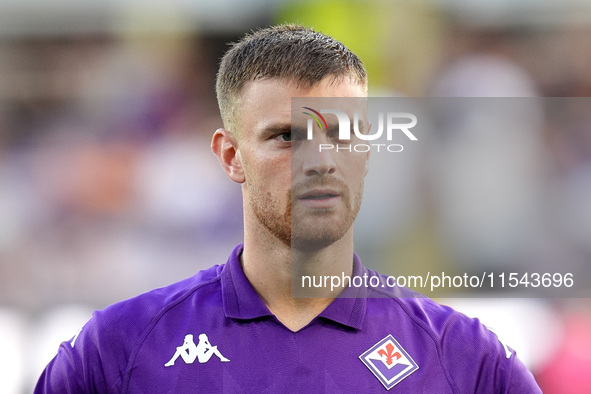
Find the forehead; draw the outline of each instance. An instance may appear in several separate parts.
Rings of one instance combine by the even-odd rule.
[[[241,95],[239,114],[239,121],[243,130],[259,130],[277,124],[290,124],[291,118],[291,97],[366,97],[365,87],[347,78],[336,80],[332,76],[328,76],[318,83],[310,87],[297,86],[294,82],[277,79],[255,80],[246,84]]]

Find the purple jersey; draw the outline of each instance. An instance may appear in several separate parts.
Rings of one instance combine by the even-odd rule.
[[[58,353],[43,372],[34,393],[371,393],[387,392],[416,393],[541,393],[532,376],[511,350],[479,322],[425,298],[400,298],[395,290],[347,289],[359,293],[359,298],[337,298],[307,326],[296,332],[290,331],[271,314],[243,273],[239,258],[243,246],[239,246],[232,253],[227,263],[201,272],[186,280],[113,305],[95,314],[74,339],[61,345]],[[354,257],[354,274],[378,275],[360,264],[359,259]]]

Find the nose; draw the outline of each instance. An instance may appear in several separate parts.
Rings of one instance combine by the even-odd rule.
[[[332,149],[328,149],[327,144],[320,144],[315,140],[313,141],[306,141],[306,148],[301,151],[302,157],[302,170],[306,176],[314,176],[332,174],[336,173],[336,162],[335,158],[334,147]]]

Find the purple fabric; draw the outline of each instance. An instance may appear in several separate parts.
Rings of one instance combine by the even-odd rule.
[[[65,341],[40,378],[34,393],[387,393],[385,382],[360,359],[365,353],[376,369],[392,378],[408,364],[414,368],[392,387],[390,392],[417,393],[541,393],[532,376],[513,353],[507,358],[504,348],[495,335],[478,322],[425,298],[400,298],[398,294],[368,289],[348,289],[348,293],[378,298],[339,298],[307,326],[294,333],[281,324],[270,312],[245,277],[239,260],[242,244],[232,252],[227,263],[201,272],[190,278],[167,287],[155,290],[96,312],[72,344]],[[363,267],[355,256],[354,273],[378,274]]]

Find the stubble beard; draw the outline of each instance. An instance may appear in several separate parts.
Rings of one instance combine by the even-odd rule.
[[[251,208],[260,224],[264,227],[276,238],[287,246],[307,251],[319,250],[328,246],[341,239],[351,227],[359,211],[361,205],[363,188],[363,181],[358,189],[352,193],[344,182],[330,176],[319,176],[293,186],[282,199],[274,198],[270,192],[261,192],[265,187],[257,187],[247,180],[245,185],[249,190]],[[300,195],[300,191],[322,186],[333,187],[339,190],[341,198],[345,206],[345,213],[335,218],[334,208],[315,209],[313,214],[306,217],[295,211],[292,220],[292,204],[296,202],[296,196]]]

